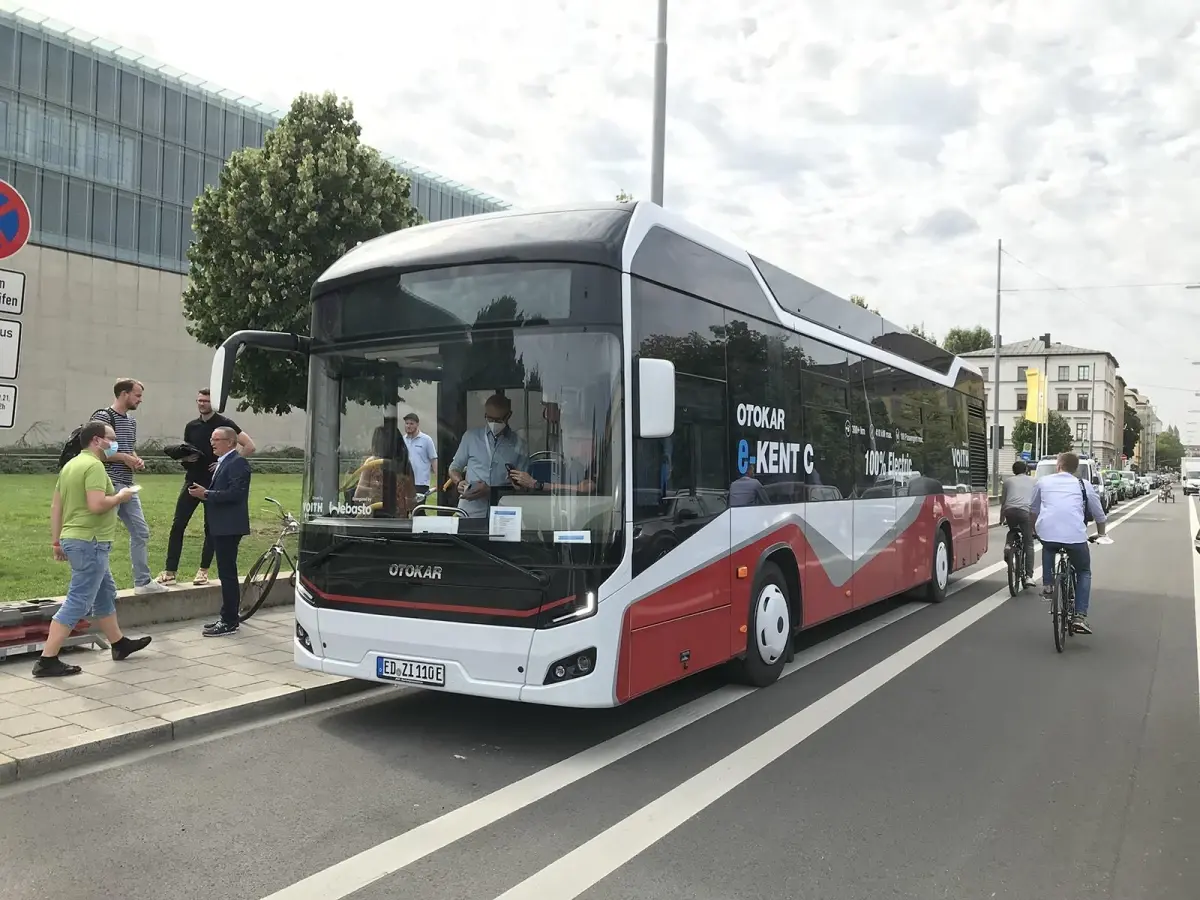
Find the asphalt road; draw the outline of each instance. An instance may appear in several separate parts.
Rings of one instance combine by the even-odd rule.
[[[808,635],[786,679],[763,691],[734,688],[709,672],[616,711],[580,712],[517,706],[397,689],[296,717],[139,754],[89,770],[0,788],[0,895],[9,900],[67,895],[78,900],[265,900],[381,900],[404,896],[473,900],[629,900],[934,898],[1194,900],[1200,879],[1200,727],[1192,502],[1127,504],[1117,511],[1113,545],[1094,547],[1093,636],[1072,638],[1065,654],[1055,653],[1046,607],[1033,591],[1010,600],[1000,571],[981,577],[999,554],[959,576],[957,592],[941,606],[890,603]]]

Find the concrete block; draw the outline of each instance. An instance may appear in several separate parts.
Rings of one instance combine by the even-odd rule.
[[[12,738],[23,738],[30,740],[26,736],[70,724],[68,721],[39,712],[31,712],[25,715],[4,720],[0,733]]]
[[[66,716],[67,721],[94,731],[125,724],[144,718],[140,713],[113,706],[107,706],[102,708],[78,714]]]
[[[175,713],[167,712],[162,715],[163,720],[173,723],[175,739],[181,739],[299,708],[305,705],[305,696],[303,690],[280,685],[251,695],[235,695],[231,698],[208,703]]]
[[[163,720],[142,718],[133,722],[92,731],[72,737],[61,738],[49,743],[32,745],[8,752],[17,763],[17,778],[24,779],[107,758],[123,752],[172,740],[172,726]]]
[[[0,754],[0,785],[7,784],[16,781],[18,774],[18,768],[16,760],[4,754]]]

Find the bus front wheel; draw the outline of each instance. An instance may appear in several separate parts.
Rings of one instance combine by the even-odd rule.
[[[747,623],[747,644],[744,658],[738,661],[738,679],[756,687],[766,687],[777,680],[790,656],[793,627],[790,615],[791,605],[786,581],[780,568],[774,562],[767,562],[762,567],[752,590]]]

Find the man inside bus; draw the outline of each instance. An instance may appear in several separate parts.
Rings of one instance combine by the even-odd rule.
[[[511,400],[498,392],[487,399],[484,408],[485,426],[470,429],[465,433],[449,466],[449,477],[459,494],[458,508],[468,517],[487,517],[491,504],[491,489],[510,485],[509,469],[525,470],[528,459],[523,442],[509,425],[512,413]]]

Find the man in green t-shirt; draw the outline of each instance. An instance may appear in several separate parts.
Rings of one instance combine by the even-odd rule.
[[[117,507],[135,496],[135,490],[129,486],[116,491],[103,462],[117,449],[117,439],[112,426],[105,422],[91,421],[83,426],[79,434],[81,452],[63,466],[54,491],[51,508],[52,545],[55,559],[71,563],[71,578],[65,600],[52,620],[44,649],[33,670],[35,678],[80,674],[81,667],[64,663],[57,657],[63,643],[82,619],[92,615],[111,645],[112,659],[120,661],[145,647],[152,641],[149,636],[133,639],[124,635],[119,627],[116,614],[117,589],[110,570],[109,558],[118,520]]]

